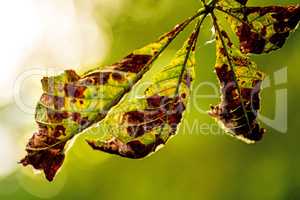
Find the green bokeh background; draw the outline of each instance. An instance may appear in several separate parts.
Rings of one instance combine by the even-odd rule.
[[[16,171],[8,176],[0,178],[0,199],[7,200],[62,199],[66,200],[81,199],[95,200],[108,199],[141,199],[145,200],[160,199],[194,199],[217,200],[235,199],[252,200],[300,200],[300,174],[298,170],[300,165],[299,147],[300,141],[299,130],[300,108],[299,104],[300,90],[298,74],[300,64],[299,57],[300,33],[298,29],[289,39],[286,45],[280,50],[267,55],[253,57],[262,70],[271,78],[272,86],[263,91],[262,114],[272,119],[275,115],[275,94],[278,89],[288,89],[288,132],[283,134],[266,125],[268,131],[263,141],[254,145],[247,145],[226,135],[216,127],[216,123],[206,114],[197,110],[196,106],[208,111],[209,105],[218,103],[218,98],[195,98],[196,95],[214,94],[212,88],[204,86],[194,94],[193,100],[187,112],[186,119],[177,136],[170,140],[164,148],[151,156],[141,160],[131,160],[109,155],[91,150],[84,140],[84,135],[80,135],[68,153],[64,165],[53,183],[48,183],[42,175],[33,174],[31,168],[17,167]],[[112,19],[100,7],[94,7],[94,18],[105,18],[112,31],[112,47],[107,57],[101,64],[109,64],[119,59],[134,49],[151,42],[196,11],[201,4],[196,0],[126,0],[126,5],[122,9],[117,19]],[[204,44],[211,37],[209,17],[201,32],[197,55],[197,79],[195,85],[207,81],[216,85],[216,78],[213,72],[215,49],[214,44]],[[23,116],[12,103],[1,108],[0,122],[5,123],[14,128],[15,132],[19,132],[20,137],[16,144],[24,146],[26,141],[21,133],[30,130],[34,130],[35,125],[32,117],[28,126],[17,122]],[[193,26],[190,26],[168,49],[145,78],[169,61],[173,54],[181,45]],[[284,67],[288,67],[288,82],[280,85],[274,85],[273,73]],[[261,5],[299,3],[299,0],[279,1],[266,0],[265,2],[250,0],[250,4]],[[185,127],[193,124],[197,126],[193,131],[189,131]],[[80,8],[82,0],[77,0],[76,5]],[[82,70],[87,70],[91,66],[85,66]]]

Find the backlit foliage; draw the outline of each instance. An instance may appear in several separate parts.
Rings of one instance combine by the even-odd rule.
[[[256,118],[260,108],[260,86],[264,76],[263,72],[259,71],[256,64],[250,60],[249,53],[257,54],[266,53],[281,48],[289,35],[297,26],[300,19],[300,5],[287,6],[247,7],[247,0],[213,0],[207,3],[202,1],[204,6],[194,15],[178,25],[171,31],[163,35],[159,40],[134,51],[120,61],[108,66],[100,67],[82,74],[78,74],[72,70],[67,70],[63,74],[53,77],[43,77],[42,82],[43,93],[37,105],[35,118],[38,128],[29,141],[26,148],[27,154],[21,161],[24,166],[31,165],[36,169],[43,170],[48,180],[52,181],[56,173],[64,161],[66,146],[74,136],[84,131],[92,133],[100,132],[100,125],[108,131],[102,137],[95,140],[87,140],[88,144],[94,149],[130,158],[142,158],[152,153],[165,144],[171,136],[175,135],[179,125],[183,118],[191,91],[191,84],[195,78],[194,71],[195,66],[200,66],[196,63],[195,56],[196,44],[202,23],[207,16],[211,15],[216,33],[216,63],[214,68],[221,88],[221,102],[217,105],[212,107],[209,114],[217,120],[228,134],[249,143],[261,140],[266,129],[261,128]],[[134,99],[125,96],[150,68],[160,55],[176,37],[181,32],[194,21],[198,21],[194,30],[182,47],[168,65],[160,68],[158,72],[150,78],[153,84],[145,89],[142,96]],[[236,48],[217,18],[216,13],[224,14],[238,39],[240,48]]]

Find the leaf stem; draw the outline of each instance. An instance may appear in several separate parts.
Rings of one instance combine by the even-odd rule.
[[[186,69],[187,63],[191,52],[193,48],[195,48],[197,40],[200,30],[202,24],[208,14],[207,12],[201,19],[199,19],[196,26],[192,36],[190,36],[195,38],[192,38],[192,42],[188,47],[187,51],[182,68],[180,72],[180,74],[178,80],[177,86],[175,92],[175,98],[178,95],[181,83],[182,83],[183,76]]]
[[[180,26],[180,27],[176,34],[174,34],[162,48],[149,62],[142,71],[137,74],[137,79],[143,78],[142,77],[146,71],[148,71],[150,66],[163,52],[173,41],[179,34],[180,33],[192,22],[197,18],[199,17],[207,14],[207,12],[206,8],[200,8],[197,13],[194,15],[185,20],[184,22],[176,26]],[[161,39],[165,37],[167,36],[163,36]]]
[[[173,103],[177,102],[176,101],[176,97],[178,96],[180,87],[183,79],[184,73],[186,69],[187,63],[191,52],[196,46],[196,44],[200,30],[202,24],[204,20],[208,14],[208,12],[205,12],[207,13],[200,18],[202,19],[199,19],[195,28],[191,36],[190,35],[190,40],[192,40],[188,47],[187,52],[185,56],[183,65],[178,78],[178,82],[176,86],[176,91],[175,89]],[[164,128],[166,124],[164,124],[166,123],[162,124],[160,128],[159,135],[162,134]],[[168,113],[166,116],[168,121]],[[169,112],[169,111],[170,110],[166,111]]]
[[[186,54],[182,69],[181,70],[176,89],[175,93],[175,97],[178,95],[181,83],[183,78],[184,72],[186,70],[186,66],[188,61],[189,56],[193,48],[195,48],[200,30],[202,24],[209,13],[213,12],[214,7],[215,9],[215,4],[216,4],[218,0],[212,0],[207,4],[206,5],[205,0],[201,0],[202,4],[203,4],[204,8],[203,8],[205,12],[202,16],[198,21],[194,31],[193,33],[195,38],[193,39],[192,44],[188,47],[187,54]],[[191,37],[193,37],[192,35]]]

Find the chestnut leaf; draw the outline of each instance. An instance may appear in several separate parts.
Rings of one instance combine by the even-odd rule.
[[[261,139],[265,131],[259,124],[256,119],[260,106],[260,86],[264,76],[262,72],[258,70],[256,64],[252,61],[251,61],[247,55],[241,53],[233,44],[225,31],[215,21],[216,31],[217,29],[216,40],[216,60],[215,69],[221,88],[221,102],[217,105],[212,107],[209,114],[217,120],[225,130],[229,134],[248,143],[253,143]]]
[[[212,0],[208,3],[202,0],[204,7],[195,14],[156,41],[134,51],[119,61],[111,65],[97,68],[82,74],[78,74],[73,70],[67,70],[57,76],[42,78],[42,84],[43,92],[36,107],[35,118],[38,131],[29,139],[26,149],[27,155],[19,162],[25,166],[32,165],[35,169],[43,170],[48,180],[52,181],[65,160],[66,147],[75,136],[81,133],[96,136],[87,140],[88,144],[94,149],[129,158],[142,158],[156,151],[159,147],[164,145],[176,132],[183,118],[191,92],[191,85],[195,77],[194,73],[195,63],[195,49],[198,35],[203,21],[207,15],[211,15],[216,33],[216,63],[214,68],[218,78],[221,90],[221,100],[219,104],[212,107],[209,114],[217,120],[228,134],[249,143],[253,143],[262,139],[265,132],[257,120],[257,116],[260,109],[260,100],[261,84],[265,76],[250,59],[248,54],[258,54],[267,53],[281,48],[285,43],[288,36],[296,29],[300,19],[300,5],[259,7],[247,6],[248,0]],[[199,17],[196,28],[168,65],[163,67],[149,79],[153,84],[142,91],[143,95],[135,98],[126,95],[151,67],[153,63],[176,37],[181,32],[192,22]],[[218,22],[215,11],[225,15],[238,39],[240,48],[236,48],[227,34]]]
[[[292,31],[293,32],[296,28],[300,19],[300,8],[299,4],[294,6],[278,6],[256,7],[252,7],[224,8],[219,7],[218,9],[227,14],[227,18],[233,30],[236,34],[239,40],[240,44],[240,48],[243,53],[252,53],[257,54],[268,53],[275,50],[280,49],[285,44],[286,40]]]
[[[75,136],[93,124],[102,120],[110,109],[118,103],[121,99],[143,75],[150,67],[153,62],[170,43],[192,20],[191,18],[176,26],[172,31],[163,35],[159,40],[133,52],[118,62],[112,65],[99,68],[92,70],[82,75],[78,75],[74,70],[66,70],[63,74],[52,77],[44,77],[42,80],[43,93],[36,107],[35,119],[38,126],[38,130],[30,139],[26,147],[27,155],[20,161],[24,166],[31,165],[36,169],[43,170],[48,180],[52,181],[56,173],[63,163],[65,156],[65,151],[67,143]]]
[[[162,146],[167,142],[169,138],[175,134],[179,124],[183,118],[183,114],[186,108],[190,94],[191,84],[195,77],[194,73],[195,61],[195,46],[199,31],[199,26],[171,61],[170,64],[164,67],[153,76],[150,81],[153,83],[143,91],[143,95],[137,98],[127,97],[109,112],[106,118],[97,126],[90,128],[86,133],[94,134],[98,138],[93,140],[89,139],[88,142],[94,149],[129,158],[142,158],[156,151],[158,147]]]

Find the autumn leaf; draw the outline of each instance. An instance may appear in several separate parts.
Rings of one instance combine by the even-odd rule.
[[[31,165],[36,169],[43,170],[48,180],[51,181],[62,164],[65,156],[65,146],[74,136],[93,124],[102,120],[110,109],[120,101],[120,100],[142,76],[150,67],[153,62],[178,34],[201,13],[201,12],[178,25],[170,32],[162,36],[159,40],[133,52],[120,61],[112,65],[93,70],[79,76],[74,70],[68,70],[60,75],[52,77],[46,77],[42,79],[43,93],[37,105],[35,117],[38,126],[38,130],[30,139],[26,147],[27,155],[20,161],[24,166]]]
[[[171,31],[162,36],[159,40],[133,52],[115,64],[94,69],[82,74],[78,74],[72,70],[68,70],[57,76],[42,78],[43,93],[36,107],[35,119],[39,129],[30,139],[26,147],[27,155],[20,161],[24,166],[31,165],[36,169],[43,170],[48,180],[52,180],[64,161],[66,148],[71,139],[80,133],[91,134],[97,137],[86,141],[94,149],[130,158],[142,158],[157,150],[159,146],[164,145],[176,132],[186,109],[191,90],[191,84],[194,79],[195,55],[195,48],[201,25],[207,15],[211,14],[216,32],[216,58],[215,71],[219,80],[222,95],[220,103],[211,109],[210,115],[216,119],[229,134],[248,143],[253,143],[262,139],[265,130],[258,124],[257,117],[260,107],[260,86],[264,77],[263,73],[257,69],[256,64],[248,58],[248,53],[268,53],[282,47],[290,33],[295,30],[300,19],[300,6],[281,6],[251,7],[247,6],[247,0],[211,0],[207,3],[202,0],[203,6],[197,13],[178,25]],[[178,52],[170,64],[160,69],[161,70],[149,79],[154,83],[145,89],[141,97],[131,98],[126,95],[150,68],[152,64],[175,38],[182,31],[197,18],[200,18],[193,33]],[[228,35],[218,23],[215,11],[225,14],[231,26],[239,40],[240,48],[235,48]]]
[[[110,112],[100,125],[90,128],[87,133],[100,135],[101,137],[96,140],[88,140],[88,142],[94,149],[130,158],[142,158],[157,150],[159,146],[163,146],[168,140],[172,136],[176,133],[177,128],[183,117],[190,94],[191,84],[194,79],[195,55],[195,47],[200,25],[198,25],[195,31],[184,45],[178,52],[170,64],[164,67],[150,80],[153,84],[145,89],[142,97],[137,98],[133,98],[128,97],[114,108]]]
[[[240,7],[217,7],[217,9],[227,14],[227,18],[232,28],[238,37],[240,42],[240,48],[243,53],[253,53],[257,54],[266,53],[279,49],[284,45],[286,40],[291,32],[295,30],[299,22],[300,18],[300,8],[299,4],[294,6],[278,6],[256,7],[238,6]]]
[[[217,120],[225,130],[227,132],[231,135],[248,143],[252,143],[261,139],[265,131],[259,124],[256,120],[257,115],[260,108],[260,86],[264,76],[262,72],[258,70],[256,64],[249,59],[246,55],[241,53],[233,44],[230,40],[227,34],[219,25],[215,19],[214,21],[217,32],[216,39],[216,58],[215,71],[218,77],[220,83],[222,96],[221,97],[221,103],[213,107],[209,114]]]

